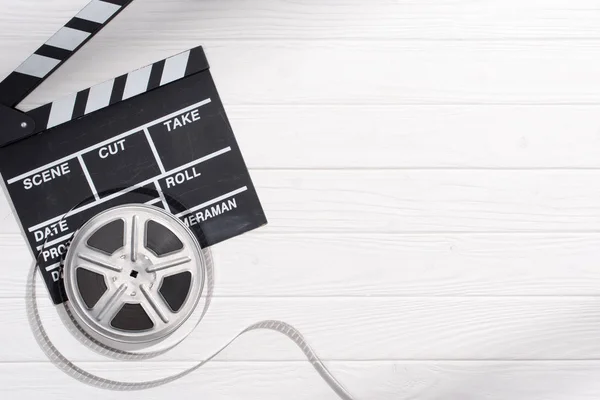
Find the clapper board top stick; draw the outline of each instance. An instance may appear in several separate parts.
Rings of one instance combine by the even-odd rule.
[[[79,227],[98,213],[122,204],[143,203],[160,207],[180,218],[195,234],[202,246],[210,246],[266,224],[266,218],[214,84],[203,49],[198,47],[84,90],[25,113],[17,109],[20,102],[107,24],[130,4],[133,0],[93,0],[4,80],[0,84],[0,171],[2,182],[33,255],[37,258],[42,274],[55,304],[65,301],[61,277],[61,264],[71,239]]]

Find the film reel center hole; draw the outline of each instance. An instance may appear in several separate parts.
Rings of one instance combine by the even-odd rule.
[[[130,274],[131,277],[135,279],[136,278],[138,277],[139,272],[135,270],[132,270]]]

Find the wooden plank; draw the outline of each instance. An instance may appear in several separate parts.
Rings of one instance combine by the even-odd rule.
[[[542,41],[518,42],[448,42],[444,41],[422,42],[383,42],[358,40],[354,42],[320,41],[306,43],[301,41],[284,42],[206,43],[212,70],[224,99],[232,104],[458,104],[466,103],[481,104],[547,104],[598,103],[600,99],[600,78],[596,75],[600,62],[596,56],[597,42],[546,42]]]
[[[418,362],[377,362],[328,362],[329,368],[357,400],[369,399],[386,400],[411,399],[429,400],[450,399],[503,400],[569,400],[574,399],[591,400],[600,397],[600,362],[559,362],[553,363],[521,362],[456,362],[440,361]],[[199,397],[210,400],[242,399],[339,400],[308,363],[298,362],[241,363],[237,362],[212,362],[192,374],[171,384],[135,394],[149,400],[172,399],[175,392],[180,400],[195,400]],[[0,364],[0,383],[9,398],[38,398],[41,391],[65,400],[78,400],[82,398],[100,398],[108,400],[130,400],[132,393],[101,390],[77,382],[50,364]],[[84,363],[82,367],[108,378],[138,380],[158,378],[184,370],[191,363]]]
[[[285,235],[256,233],[242,236],[213,247],[213,253],[218,279],[216,297],[242,297],[430,296],[600,296],[600,271],[597,267],[597,261],[600,256],[600,234],[594,234],[386,234],[297,234]],[[0,296],[6,298],[23,298],[31,257],[23,239],[16,235],[0,235],[1,268],[4,283]],[[46,288],[40,284],[41,297],[46,295]]]
[[[208,40],[203,42],[217,85],[226,105],[325,105],[470,104],[557,104],[600,104],[600,60],[596,55],[600,40],[580,41],[400,41],[357,40],[353,41],[320,40],[316,41],[291,40]],[[122,37],[111,41],[98,37],[72,60],[60,68],[49,82],[36,90],[24,104],[26,108],[46,103],[73,92],[98,83],[199,44],[198,39],[185,35],[178,40],[163,40],[159,37],[143,38],[124,41]],[[18,62],[7,57],[0,66],[0,73],[6,73]],[[17,51],[20,45],[18,41],[5,45],[7,56]],[[92,68],[90,60],[103,59],[104,68]]]
[[[372,0],[366,3],[359,0],[342,0],[323,2],[305,0],[290,2],[283,0],[261,0],[260,4],[239,0],[230,0],[226,5],[218,0],[172,0],[167,4],[158,0],[145,0],[131,12],[119,18],[130,26],[129,36],[144,37],[158,36],[175,41],[185,34],[199,39],[230,38],[269,38],[352,39],[358,37],[392,39],[422,39],[545,38],[584,39],[600,36],[597,24],[600,14],[593,0],[579,0],[575,2],[565,0],[527,1],[509,0],[498,3],[492,0],[474,2],[418,1],[391,2],[384,0]],[[86,0],[64,0],[51,5],[45,0],[28,0],[22,3],[2,0],[3,13],[0,17],[0,26],[9,36],[12,29],[21,31],[25,22],[36,31],[53,32],[51,28],[53,20],[65,20],[86,4]]]
[[[600,174],[596,170],[582,171],[552,170],[535,171],[529,170],[460,170],[456,171],[440,170],[324,170],[271,170],[251,172],[270,224],[259,232],[288,233],[310,232],[315,233],[403,233],[470,232],[596,232],[600,231]],[[6,222],[0,226],[0,233],[15,233],[19,232],[3,195],[0,199],[0,215]]]
[[[330,297],[308,298],[215,298],[205,319],[185,341],[157,360],[194,361],[206,358],[247,326],[262,320],[275,319],[287,322],[296,327],[324,360],[435,360],[596,360],[600,358],[600,343],[597,338],[600,327],[600,309],[597,297],[481,297],[477,298],[441,297],[381,297],[359,298]],[[18,346],[0,347],[0,359],[4,361],[42,361],[47,359],[36,343],[27,322],[24,301],[20,299],[0,299],[0,326],[11,327],[0,331],[0,343],[18,343]],[[304,356],[291,341],[278,333],[257,331],[247,334],[221,355],[219,359],[239,361],[274,361],[303,360]],[[40,311],[50,337],[68,358],[78,361],[101,361],[107,359],[82,346],[66,329],[49,300],[43,298]]]
[[[271,221],[270,227],[217,246],[217,293],[209,314],[191,338],[164,357],[147,363],[116,363],[89,352],[68,335],[42,290],[42,312],[51,336],[70,358],[83,361],[85,367],[111,378],[138,379],[156,378],[178,371],[207,356],[247,324],[263,318],[281,318],[298,326],[334,372],[358,399],[420,399],[547,400],[598,399],[600,362],[597,255],[599,250],[598,171],[561,171],[544,169],[598,169],[598,134],[600,13],[596,0],[479,1],[475,2],[359,0],[293,1],[148,0],[137,3],[24,104],[33,107],[204,42],[215,76]],[[290,342],[275,333],[255,332],[246,337],[204,369],[172,385],[138,394],[146,399],[238,399],[337,399]],[[0,385],[6,398],[88,398],[130,399],[132,394],[96,390],[72,380],[46,361],[26,324],[22,287],[30,259],[4,197],[0,200],[0,237],[4,283],[0,298]],[[9,72],[88,1],[0,0],[0,39],[3,45],[0,75]]]
[[[546,168],[598,168],[600,164],[600,117],[600,108],[596,106],[397,106],[228,106],[228,113],[249,167],[263,169],[286,168],[312,169],[327,168]]]
[[[317,171],[256,171],[253,175],[270,221],[269,232],[403,232],[498,232],[597,231],[600,226],[598,175],[596,171],[432,171],[428,170],[342,171]]]

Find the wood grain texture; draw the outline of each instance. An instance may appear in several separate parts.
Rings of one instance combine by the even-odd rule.
[[[41,311],[51,337],[68,357],[106,377],[138,381],[177,372],[212,353],[245,326],[260,319],[279,318],[296,325],[357,399],[396,400],[597,400],[600,396],[600,268],[600,156],[600,9],[596,0],[471,1],[305,0],[138,0],[22,104],[25,110],[203,43],[218,87],[270,221],[269,227],[214,247],[217,278],[214,303],[204,321],[189,339],[168,354],[147,363],[121,363],[105,359],[83,347],[66,331],[40,284]],[[272,332],[252,332],[200,371],[170,385],[136,394],[99,391],[75,381],[50,364],[36,343],[25,318],[24,286],[31,259],[4,195],[0,197],[0,268],[4,279],[0,294],[0,388],[5,398],[38,399],[41,392],[50,399],[98,398],[193,399],[336,399],[293,343]],[[0,0],[0,76],[5,76],[88,2],[84,0]]]
[[[146,65],[203,43],[220,93],[227,105],[333,105],[460,104],[526,104],[531,105],[600,104],[600,61],[596,56],[600,40],[580,41],[385,41],[360,40],[346,41],[325,40],[311,41],[292,39],[283,41],[263,40],[201,40],[187,35],[175,42],[158,37],[151,39],[96,38],[34,93],[24,104],[24,108],[47,103],[60,97]],[[8,57],[3,60],[0,73],[16,67],[23,57],[12,61]],[[17,41],[6,45],[8,54],[15,54],[22,45]],[[93,68],[99,59],[107,68]]]
[[[205,359],[249,325],[262,320],[283,320],[297,328],[324,360],[564,360],[600,360],[600,300],[596,297],[490,297],[470,298],[440,297],[395,297],[344,298],[340,296],[320,298],[214,298],[207,316],[187,340],[157,360],[190,361]],[[12,327],[0,332],[0,341],[7,343],[18,341],[19,345],[0,347],[0,359],[7,361],[42,361],[47,359],[36,344],[27,322],[24,301],[20,299],[0,299],[0,325]],[[277,333],[257,330],[243,337],[219,357],[223,360],[270,361],[305,360],[304,354],[288,339]],[[70,359],[79,361],[106,360],[82,345],[69,334],[50,301],[42,301],[41,314],[49,335],[60,351]]]
[[[216,297],[294,297],[443,296],[457,297],[464,296],[600,296],[600,270],[597,265],[600,257],[600,235],[595,233],[587,234],[463,234],[459,233],[437,234],[292,234],[286,235],[259,233],[236,238],[213,247],[217,278]],[[0,235],[0,254],[4,254],[1,265],[5,284],[0,294],[4,298],[23,298],[31,255],[20,235]],[[41,283],[38,288],[43,296],[47,291]]]
[[[510,169],[515,168],[598,168],[600,164],[600,106],[522,106],[506,105],[476,106],[472,105],[456,106],[443,105],[439,106],[344,106],[230,106],[227,111],[248,164],[252,169],[307,169],[450,168]]]
[[[358,399],[394,400],[403,399],[437,400],[442,399],[497,400],[513,399],[518,400],[596,400],[600,394],[600,362],[456,362],[328,362],[329,368]],[[142,396],[148,400],[172,399],[175,393],[180,400],[195,400],[199,397],[210,400],[227,400],[234,399],[267,400],[276,399],[303,400],[307,399],[330,400],[338,399],[320,379],[309,364],[300,362],[287,363],[275,362],[260,363],[232,362],[213,362],[191,375],[170,385],[139,393],[102,391],[76,382],[48,363],[0,364],[0,384],[8,397],[38,398],[40,392],[66,400],[77,400],[85,397],[112,400],[127,400],[134,396]],[[134,380],[157,378],[182,371],[192,363],[83,363],[83,367],[108,378],[128,378]],[[32,375],[32,369],[39,372]]]
[[[331,38],[348,40],[363,38],[384,40],[397,39],[506,39],[537,38],[586,39],[600,36],[600,29],[597,25],[600,13],[594,0],[535,0],[529,1],[507,0],[500,2],[490,0],[476,1],[401,1],[371,0],[366,4],[359,0],[299,0],[295,1],[273,0],[248,1],[244,0],[229,0],[227,8],[218,0],[171,0],[167,3],[159,0],[137,0],[127,15],[118,18],[129,23],[128,35],[146,38],[158,34],[147,21],[162,23],[160,36],[170,40],[180,40],[185,36],[194,36],[201,39],[226,38],[302,38],[318,39]],[[10,34],[9,28],[19,31],[22,27],[18,22],[25,21],[37,31],[52,35],[55,22],[69,18],[85,5],[87,0],[63,0],[52,5],[44,0],[27,0],[27,2],[6,2],[0,21],[0,25]],[[122,36],[121,32],[114,31],[113,36]]]

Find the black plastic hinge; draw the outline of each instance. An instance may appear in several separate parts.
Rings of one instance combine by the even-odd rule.
[[[4,147],[10,144],[23,139],[31,135],[35,132],[35,121],[28,115],[16,109],[0,104],[0,147]]]

